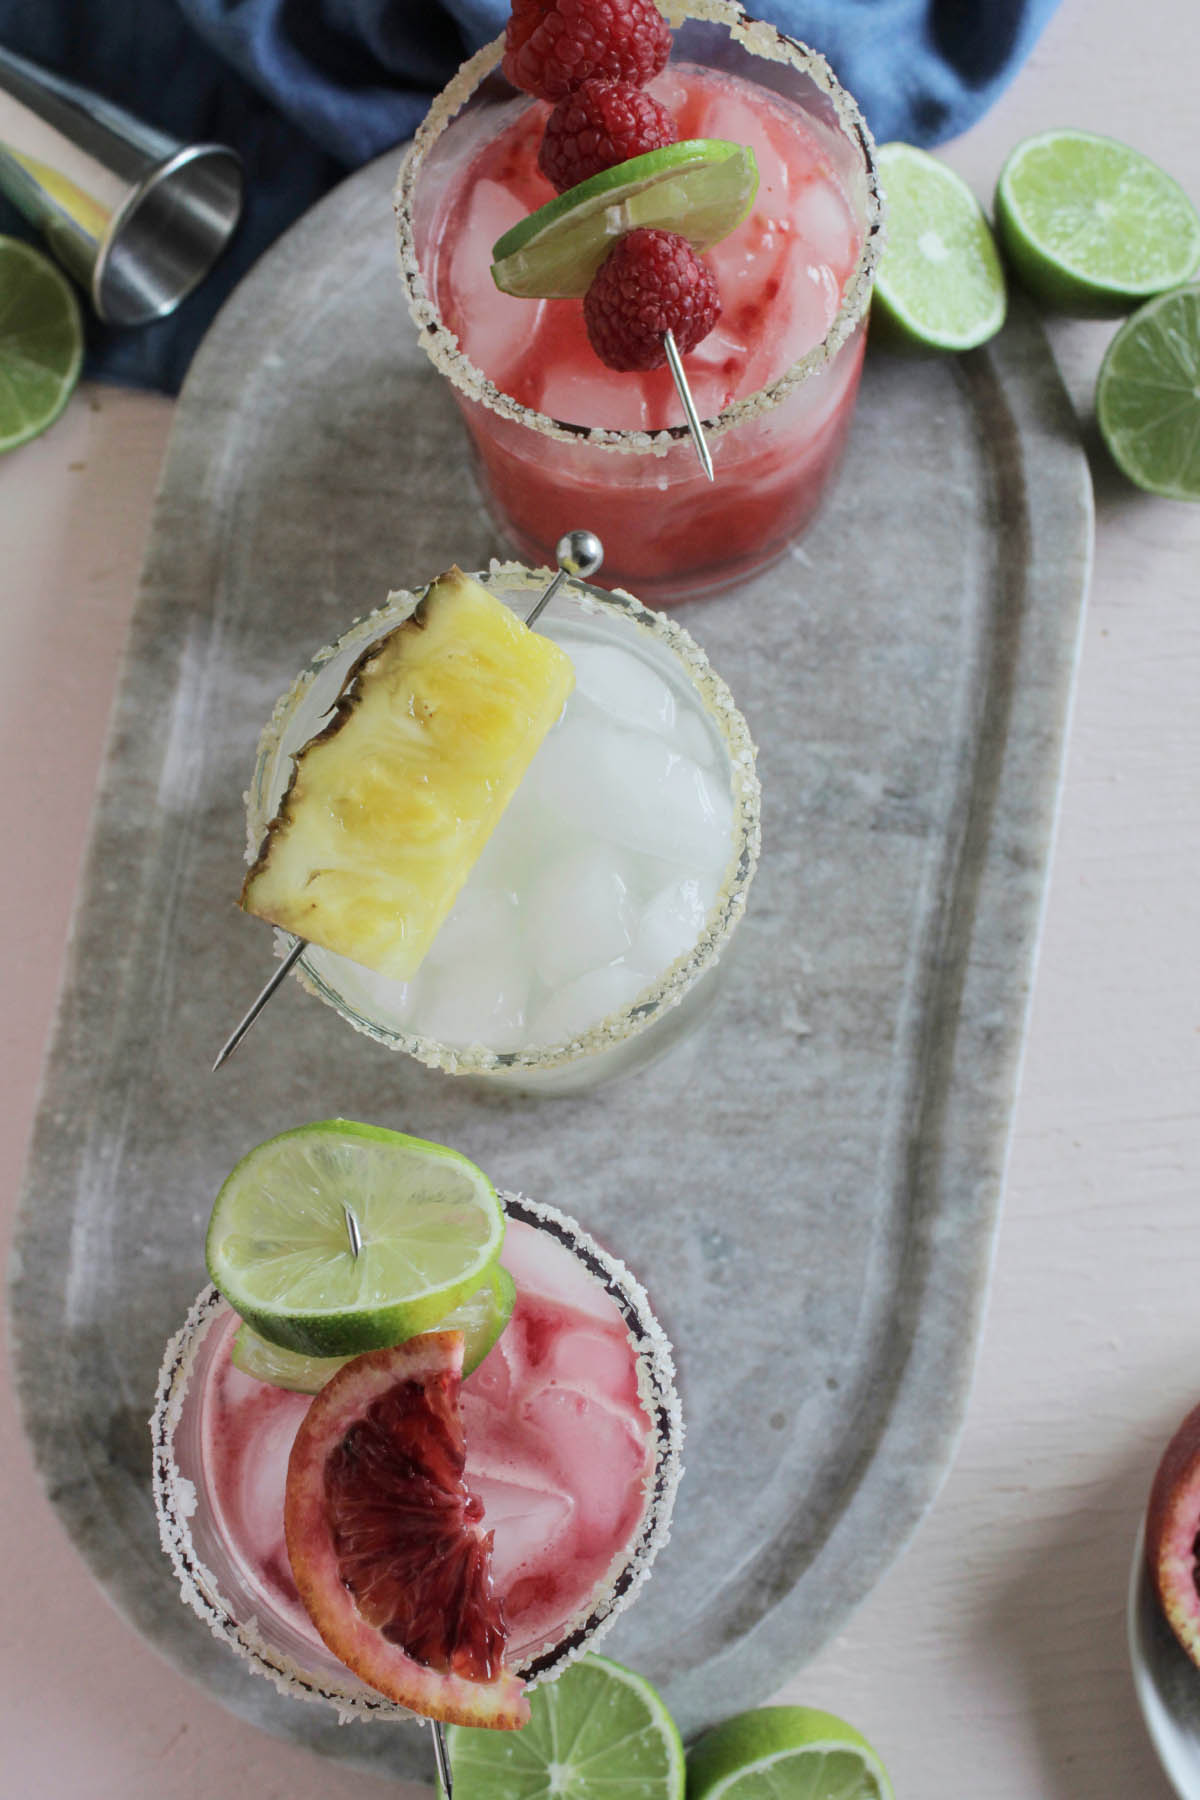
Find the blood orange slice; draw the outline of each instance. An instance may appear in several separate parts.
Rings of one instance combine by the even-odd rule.
[[[389,1698],[425,1716],[474,1727],[518,1730],[530,1717],[522,1683],[502,1663],[507,1632],[491,1578],[491,1534],[482,1530],[482,1504],[469,1493],[464,1482],[465,1446],[458,1405],[464,1352],[461,1332],[434,1332],[358,1357],[341,1369],[316,1396],[299,1429],[288,1466],[284,1523],[288,1553],[300,1598],[327,1647],[359,1678]]]

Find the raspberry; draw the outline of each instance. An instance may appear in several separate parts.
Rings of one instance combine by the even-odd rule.
[[[660,229],[638,228],[621,237],[595,275],[584,299],[584,317],[591,346],[604,364],[620,371],[648,371],[666,361],[663,335],[672,329],[680,354],[692,350],[714,326],[722,312],[715,277],[683,236]]]
[[[595,174],[634,157],[676,141],[677,134],[674,122],[666,107],[631,82],[592,79],[557,103],[547,122],[538,160],[541,171],[560,193]]]
[[[555,103],[593,77],[643,84],[663,69],[669,54],[672,33],[652,0],[512,0],[512,13],[507,25],[503,71],[513,85],[541,98]]]

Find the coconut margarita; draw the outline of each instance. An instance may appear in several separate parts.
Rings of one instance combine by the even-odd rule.
[[[569,666],[571,690],[414,970],[400,977],[316,942],[303,952],[300,978],[357,1028],[436,1067],[537,1088],[584,1087],[654,1056],[686,1026],[742,912],[759,851],[758,788],[750,734],[727,689],[687,632],[632,600],[569,581],[530,635],[558,646]],[[258,857],[294,779],[295,763],[374,646],[415,615],[423,596],[398,594],[316,659],[280,703],[263,738],[247,811],[251,852]],[[545,585],[546,575],[506,565],[482,578],[489,592],[522,618]],[[451,824],[418,822],[429,837],[464,837],[463,802],[454,799]],[[446,756],[456,759],[467,736],[458,726],[446,732]],[[409,698],[403,708],[407,725],[428,703]],[[302,916],[289,927],[306,936]]]

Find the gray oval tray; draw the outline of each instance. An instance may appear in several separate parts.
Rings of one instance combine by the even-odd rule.
[[[360,1765],[429,1776],[423,1735],[337,1724],[257,1682],[184,1611],[153,1528],[147,1424],[161,1350],[203,1279],[203,1229],[217,1185],[248,1146],[299,1121],[342,1113],[457,1144],[496,1179],[574,1214],[642,1278],[677,1351],[689,1437],[674,1534],[645,1593],[605,1646],[660,1683],[685,1732],[770,1696],[843,1621],[912,1534],[948,1466],[963,1411],[982,1311],[1047,865],[1091,532],[1090,487],[1072,416],[1039,327],[1021,306],[993,346],[959,360],[907,361],[871,354],[845,469],[827,512],[792,559],[738,593],[686,607],[682,616],[733,688],[761,747],[765,854],[719,999],[701,1034],[645,1073],[586,1098],[536,1100],[474,1091],[374,1046],[290,983],[225,1072],[208,1075],[214,1053],[272,965],[267,930],[237,913],[245,789],[261,724],[297,667],[393,587],[502,550],[477,500],[455,407],[416,346],[392,268],[389,157],[359,173],[303,220],[241,284],[200,352],[177,412],[119,695],[32,1157],[14,1272],[13,1309],[25,1421],[50,1496],[98,1579],[142,1634],[237,1712],[279,1733]]]

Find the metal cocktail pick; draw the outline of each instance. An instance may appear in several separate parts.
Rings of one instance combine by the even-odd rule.
[[[586,579],[598,571],[603,561],[604,551],[600,538],[588,530],[574,530],[564,535],[557,544],[555,554],[558,570],[525,618],[531,628],[567,577]],[[306,940],[297,939],[286,957],[274,971],[221,1049],[212,1066],[214,1073],[228,1060],[308,946]]]
[[[437,1773],[446,1800],[453,1800],[452,1776],[441,1721],[430,1717]],[[343,1202],[343,1209],[352,1257],[357,1260],[362,1248],[361,1230],[356,1214],[348,1203]]]
[[[672,331],[667,329],[663,340],[669,366],[684,412],[689,431],[704,473],[710,482],[715,480],[713,464],[700,419],[687,381],[679,351]]]

